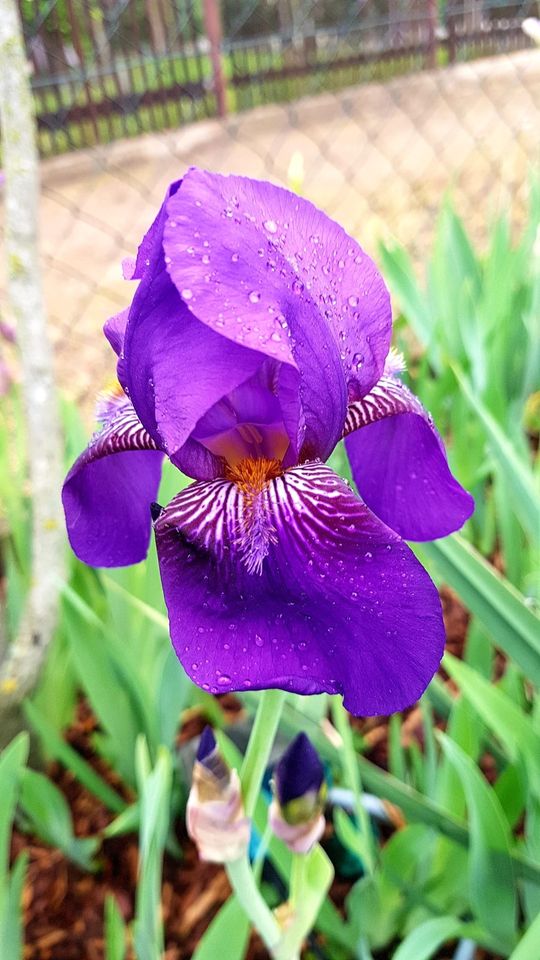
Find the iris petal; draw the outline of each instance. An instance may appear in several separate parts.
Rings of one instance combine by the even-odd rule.
[[[132,304],[125,342],[125,357],[129,394],[144,426],[171,458],[175,458],[189,438],[197,423],[213,405],[255,373],[266,359],[264,355],[223,338],[203,324],[188,311],[163,266],[149,284],[143,279]],[[189,472],[189,458],[184,457],[183,468]]]
[[[62,496],[69,539],[73,550],[80,559],[93,566],[111,567],[127,565],[141,561],[147,554],[151,530],[149,506],[156,497],[160,481],[163,455],[156,447],[155,442],[143,428],[131,404],[125,397],[111,404],[110,416],[100,432],[96,433],[88,446],[72,467],[63,485]]]
[[[258,517],[266,532],[262,563],[256,570],[246,559],[246,514],[252,510],[238,484],[222,480],[194,484],[179,494],[155,522],[156,542],[173,643],[186,670],[195,682],[211,692],[279,687],[304,694],[325,692],[343,694],[346,708],[357,714],[382,714],[404,708],[420,696],[438,666],[445,641],[439,596],[427,573],[397,534],[385,527],[329,468],[317,462],[290,469],[266,484],[261,493]]]
[[[474,511],[474,500],[462,487],[450,472],[443,443],[428,412],[406,386],[393,377],[383,377],[368,395],[350,405],[345,426],[345,442],[354,480],[363,499],[376,515],[405,539],[425,541],[443,537],[460,528]]]
[[[282,363],[300,369],[300,393],[306,431],[302,458],[315,457],[327,458],[341,435],[347,400],[346,381],[341,352],[345,358],[348,347],[325,317],[341,310],[341,305],[333,307],[335,280],[325,280],[323,301],[322,287],[311,288],[329,250],[320,251],[318,265],[310,263],[315,251],[304,252],[308,234],[307,208],[317,230],[321,215],[312,206],[280,188],[239,177],[223,177],[194,169],[185,176],[180,189],[167,203],[169,217],[164,229],[164,248],[171,277],[192,314],[229,341],[251,347]],[[366,336],[375,326],[374,341],[380,337],[378,314],[367,311]],[[289,229],[290,249],[284,239],[284,222]],[[309,260],[310,266],[307,274],[300,264]]]
[[[260,274],[264,286],[256,288],[243,287],[244,299],[251,293],[259,293],[262,302],[267,299],[267,290],[290,287],[300,303],[305,299],[321,314],[339,346],[343,368],[350,387],[355,396],[365,394],[381,376],[391,336],[391,309],[389,295],[378,269],[360,246],[341,227],[308,201],[272,184],[237,176],[223,176],[192,168],[186,175],[179,190],[168,205],[170,219],[165,228],[165,248],[171,259],[171,274],[175,280],[188,285],[186,278],[192,274],[199,293],[201,274],[212,272],[214,248],[223,245],[228,253],[227,261],[220,264],[220,280],[227,285],[237,277],[242,280]],[[186,258],[184,241],[190,245],[193,255]],[[243,269],[249,265],[249,273],[244,277]],[[223,266],[230,277],[223,276]],[[206,248],[198,249],[206,240]]]

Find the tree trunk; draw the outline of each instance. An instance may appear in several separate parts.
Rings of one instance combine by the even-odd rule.
[[[23,698],[34,687],[57,622],[59,593],[65,569],[65,544],[60,496],[63,469],[59,417],[53,378],[52,353],[47,334],[38,251],[38,214],[39,184],[36,130],[28,66],[24,49],[20,22],[15,0],[0,0],[0,116],[3,162],[6,180],[5,197],[6,242],[9,307],[16,322],[27,429],[29,475],[32,499],[32,525],[31,584],[18,634],[6,648],[0,667],[0,743],[16,730],[19,706]]]

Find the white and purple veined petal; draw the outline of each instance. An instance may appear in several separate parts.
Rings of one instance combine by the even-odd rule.
[[[179,494],[162,512],[154,524],[159,561],[173,644],[187,672],[198,685],[213,692],[277,687],[303,694],[326,692],[343,694],[345,706],[354,714],[375,715],[405,708],[421,695],[437,668],[443,652],[444,630],[438,593],[428,575],[399,536],[379,521],[337,475],[323,464],[316,462],[294,467],[268,480],[260,489],[256,524],[253,528],[253,504],[237,481],[221,480],[195,483]]]
[[[103,425],[70,470],[63,485],[62,496],[68,535],[72,548],[80,559],[92,566],[105,567],[128,565],[142,561],[147,554],[151,532],[150,503],[155,500],[161,477],[163,454],[140,422],[131,403],[123,394],[114,393],[102,398],[98,412],[103,421]]]
[[[349,405],[344,431],[345,445],[356,485],[362,498],[376,515],[405,539],[416,541],[425,541],[443,537],[459,529],[474,511],[474,499],[461,486],[450,471],[443,442],[434,425],[433,420],[416,396],[395,376],[385,375],[367,395]]]

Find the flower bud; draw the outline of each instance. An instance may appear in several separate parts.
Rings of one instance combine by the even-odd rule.
[[[212,862],[223,863],[235,860],[242,856],[248,847],[250,836],[250,821],[244,814],[241,787],[237,771],[228,767],[219,752],[214,735],[210,727],[206,727],[201,737],[193,772],[192,786],[186,808],[187,832],[197,846],[201,859]]]
[[[325,822],[322,814],[326,795],[323,766],[317,753],[306,734],[300,733],[287,749],[277,764],[274,773],[274,799],[270,808],[270,823],[275,834],[295,853],[308,853],[323,834]]]

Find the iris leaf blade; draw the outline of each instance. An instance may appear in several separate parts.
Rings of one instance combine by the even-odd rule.
[[[459,918],[452,916],[439,916],[427,920],[412,930],[399,946],[394,955],[393,960],[430,960],[442,946],[449,941],[462,937],[485,943],[487,938],[480,927],[476,924],[462,922]]]
[[[458,534],[445,539],[414,546],[414,551],[429,568],[434,569],[446,583],[456,591],[469,609],[478,618],[489,633],[493,642],[518,664],[521,669],[536,685],[540,686],[540,620],[526,604],[524,596],[482,558],[480,554]]]
[[[457,365],[453,365],[454,374],[462,392],[474,414],[479,418],[483,426],[490,448],[500,470],[512,492],[512,503],[522,525],[534,543],[540,542],[540,526],[539,493],[534,482],[532,473],[517,453],[505,432],[473,389],[468,379]]]
[[[469,892],[471,907],[482,926],[491,933],[504,949],[510,949],[515,941],[517,918],[517,898],[511,854],[511,834],[509,826],[496,795],[471,758],[453,741],[439,731],[438,738],[445,754],[460,776],[467,802],[469,816],[471,840],[468,860]]]
[[[223,952],[223,944],[227,944],[227,957],[231,960],[241,960],[245,955],[250,932],[250,925],[248,919],[234,895],[233,894],[225,903],[210,923],[203,936],[200,940],[193,955],[193,960],[213,960]]]

